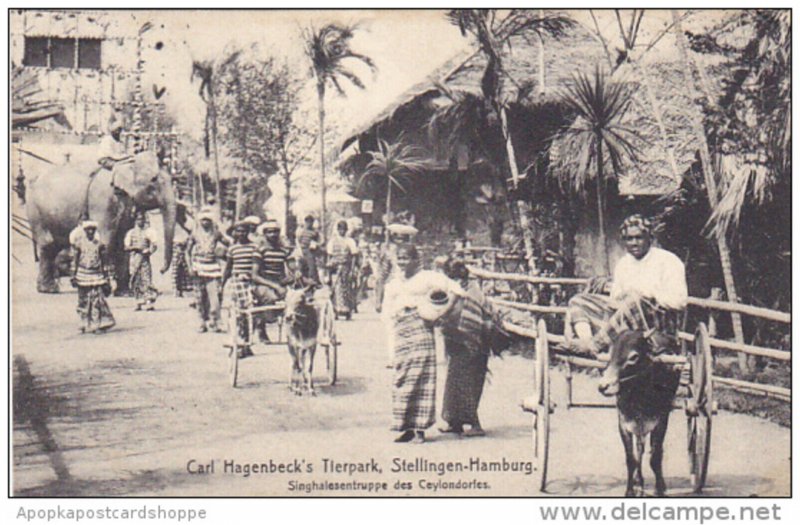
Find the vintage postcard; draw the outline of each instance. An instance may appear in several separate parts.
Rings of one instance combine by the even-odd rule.
[[[10,375],[12,380],[10,494],[16,497],[400,497],[615,497],[632,496],[787,497],[791,495],[791,10],[613,9],[270,10],[24,9],[9,10],[10,140]]]

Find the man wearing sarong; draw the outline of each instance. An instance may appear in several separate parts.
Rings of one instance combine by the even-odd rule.
[[[439,323],[442,329],[448,365],[443,401],[442,417],[447,424],[440,432],[461,434],[466,437],[475,437],[485,435],[478,416],[478,409],[488,369],[488,361],[496,334],[502,334],[503,331],[498,317],[476,282],[470,282],[467,268],[463,261],[451,257],[445,263],[443,268],[444,274],[459,284],[464,293],[456,297],[450,309]],[[464,425],[469,425],[470,429],[465,429]]]
[[[615,267],[610,296],[593,293],[578,294],[569,301],[569,312],[576,337],[567,343],[569,348],[580,353],[596,354],[606,349],[621,331],[654,329],[672,335],[677,330],[679,313],[686,307],[688,296],[684,264],[677,256],[666,250],[652,246],[652,233],[650,221],[637,214],[627,218],[621,226],[620,232],[628,253],[621,258]]]
[[[96,234],[98,225],[95,221],[88,220],[82,222],[83,235],[77,236],[73,249],[73,263],[71,283],[78,290],[78,301],[77,312],[81,320],[80,329],[81,333],[90,332],[102,332],[114,326],[115,320],[105,299],[111,292],[106,263],[107,251],[105,245],[98,239]]]
[[[332,281],[333,303],[337,318],[341,316],[350,319],[355,306],[353,279],[354,264],[358,253],[358,249],[354,240],[346,235],[348,228],[347,222],[343,220],[337,224],[337,231],[327,244],[328,266]]]
[[[172,269],[172,276],[173,290],[176,297],[183,297],[184,292],[193,292],[193,286],[190,267],[187,252],[187,241],[179,241],[174,243],[173,257],[171,265]]]
[[[268,220],[258,227],[259,236],[264,240],[258,248],[257,265],[253,278],[254,286],[253,290],[256,303],[260,306],[272,305],[285,298],[287,280],[287,265],[288,251],[284,246],[280,237],[280,227],[277,221]],[[266,327],[268,322],[273,322],[279,318],[280,312],[265,312],[254,319],[259,336],[262,342],[269,342]]]
[[[199,332],[203,333],[212,330],[216,332],[223,331],[219,325],[220,317],[220,307],[222,270],[219,260],[228,247],[223,234],[216,228],[214,212],[208,209],[203,209],[198,215],[198,221],[199,225],[195,227],[187,243],[186,251],[188,255],[190,268],[194,276],[194,287],[196,294],[196,307],[200,317]]]
[[[152,268],[149,256],[157,250],[155,233],[147,225],[147,218],[143,211],[136,214],[135,227],[128,231],[124,239],[124,248],[129,254],[129,264],[130,286],[134,294],[136,305],[135,310],[139,311],[144,307],[151,311],[154,309],[154,304],[159,294],[152,282]]]
[[[297,241],[297,245],[304,260],[303,267],[306,273],[304,277],[318,284],[320,283],[319,274],[317,264],[317,255],[320,245],[320,235],[318,231],[314,229],[314,216],[308,215],[305,219],[305,223],[303,227],[296,237]]]
[[[244,310],[252,308],[254,304],[253,289],[253,275],[256,268],[258,253],[257,245],[249,241],[250,226],[242,220],[232,226],[231,231],[234,241],[227,251],[227,260],[222,279],[223,290],[228,281],[232,283],[230,290],[230,299],[239,310]],[[236,322],[238,329],[238,343],[242,348],[240,357],[245,358],[253,355],[251,347],[250,332],[247,315],[240,314]]]

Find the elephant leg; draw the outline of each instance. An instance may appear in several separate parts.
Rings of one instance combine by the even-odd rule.
[[[53,242],[48,242],[38,244],[39,271],[37,279],[37,291],[41,293],[59,293],[58,273],[56,262],[56,257],[60,250],[60,246]]]

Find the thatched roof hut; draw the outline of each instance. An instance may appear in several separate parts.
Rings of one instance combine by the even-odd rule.
[[[512,102],[509,106],[509,126],[521,172],[527,175],[529,185],[546,186],[545,195],[558,185],[550,176],[550,163],[558,161],[561,150],[557,132],[574,119],[559,102],[562,92],[578,72],[591,74],[598,64],[613,72],[612,78],[629,84],[634,101],[624,123],[638,130],[639,164],[627,167],[618,184],[620,197],[610,198],[608,205],[610,230],[629,209],[652,211],[654,199],[677,189],[683,173],[689,170],[695,160],[696,145],[691,132],[689,114],[697,109],[685,88],[683,68],[676,53],[654,51],[636,66],[609,56],[602,42],[590,29],[579,23],[572,27],[564,38],[539,40],[514,39],[506,53],[504,64],[508,78],[504,83],[504,97]],[[471,184],[470,194],[481,181],[481,176],[456,179],[456,172],[463,174],[483,162],[498,162],[487,158],[469,144],[446,145],[432,138],[428,124],[436,109],[449,103],[447,91],[460,91],[480,96],[480,82],[485,60],[481,53],[464,52],[445,63],[424,81],[414,86],[378,114],[371,116],[344,137],[340,164],[344,172],[357,175],[369,161],[366,152],[375,150],[377,138],[391,141],[400,139],[425,149],[436,162],[440,177],[417,177],[425,190],[420,192],[425,198],[441,190],[442,181]],[[593,228],[592,205],[585,203],[576,210],[585,216],[579,229]],[[528,196],[534,203],[541,190],[529,189]],[[660,46],[673,46],[671,39],[663,38]],[[505,147],[501,140],[490,146],[501,150]],[[583,258],[592,261],[592,254]]]

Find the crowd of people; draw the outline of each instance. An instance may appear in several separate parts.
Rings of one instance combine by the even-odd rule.
[[[176,255],[195,294],[193,306],[197,310],[200,332],[223,332],[220,316],[223,293],[241,311],[280,302],[290,287],[311,289],[329,285],[336,318],[348,321],[357,310],[372,275],[375,310],[380,313],[387,334],[388,368],[393,369],[392,430],[399,432],[396,442],[424,443],[426,431],[436,423],[437,341],[444,346],[447,365],[440,432],[472,437],[484,435],[478,412],[490,356],[506,350],[513,338],[504,330],[502,318],[469,273],[462,250],[437,259],[432,270],[424,270],[415,241],[417,229],[409,224],[390,224],[378,249],[344,219],[336,223],[335,232],[324,247],[313,216],[306,217],[302,228],[296,234],[294,247],[282,236],[279,222],[250,216],[235,222],[224,233],[212,208],[200,209],[194,229]],[[626,330],[655,330],[661,335],[675,332],[679,314],[686,307],[687,293],[684,265],[674,254],[652,245],[652,228],[648,219],[635,214],[622,223],[621,236],[628,252],[616,265],[610,290],[594,287],[570,299],[567,331],[575,335],[567,339],[566,350],[593,355],[606,349],[616,336]],[[116,324],[105,298],[111,293],[107,248],[97,236],[97,223],[86,219],[72,238],[73,248],[72,284],[78,289],[78,309],[82,331],[104,332]],[[137,310],[153,310],[159,292],[153,287],[151,257],[158,250],[155,233],[148,226],[146,214],[138,213],[133,228],[125,235],[124,248],[128,255],[130,284]],[[237,320],[242,358],[252,355],[250,336],[254,331],[263,343],[269,341],[267,326],[280,318],[279,312],[269,311],[253,317],[254,327],[247,326],[247,315]]]

